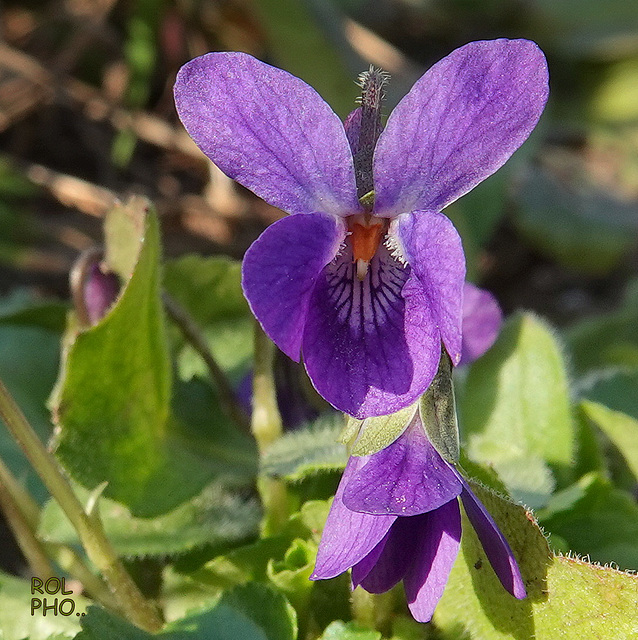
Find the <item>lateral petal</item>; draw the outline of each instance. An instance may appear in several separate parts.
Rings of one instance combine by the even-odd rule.
[[[268,227],[246,252],[242,266],[242,286],[250,307],[268,335],[285,354],[299,362],[302,337],[310,300],[316,281],[326,264],[333,259],[345,237],[345,227],[338,217],[315,213],[284,217]]]
[[[454,365],[458,364],[461,356],[462,342],[462,325],[463,291],[465,280],[465,260],[461,240],[454,226],[443,214],[420,212],[416,211],[399,217],[397,234],[405,256],[422,288],[434,322],[439,330],[441,338]]]

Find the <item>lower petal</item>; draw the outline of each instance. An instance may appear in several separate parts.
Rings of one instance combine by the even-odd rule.
[[[417,517],[412,534],[418,541],[414,558],[404,579],[404,583],[408,606],[415,620],[427,623],[431,618],[435,608],[443,594],[451,570],[459,551],[461,535],[461,519],[458,501],[454,500],[436,510]]]
[[[347,508],[364,513],[405,516],[413,516],[434,510],[451,501],[455,502],[462,489],[462,484],[457,473],[441,457],[426,437],[417,413],[412,424],[398,439],[384,449],[367,457],[367,462],[356,472],[352,474],[344,488],[343,501]]]
[[[410,268],[393,258],[386,246],[381,246],[370,263],[367,275],[359,280],[349,247],[334,261],[323,270],[312,293],[303,340],[303,355],[308,374],[320,394],[338,409],[359,418],[389,414],[410,404],[427,388],[435,374],[440,356],[440,334],[432,315],[429,302],[419,282],[411,275]]]
[[[431,310],[434,322],[440,331],[441,338],[454,364],[458,364],[461,358],[462,338],[462,307],[465,272],[465,259],[460,237],[450,220],[440,213],[420,212],[414,212],[398,216],[398,238],[406,258],[423,290],[426,303]]]
[[[464,487],[461,496],[465,511],[497,576],[506,590],[518,599],[526,598],[526,591],[517,562],[510,546],[495,522],[485,507],[472,491],[468,484],[463,480]]]
[[[284,217],[267,228],[246,252],[242,267],[242,284],[245,295],[253,312],[269,336],[285,354],[294,360],[299,361],[303,331],[311,295],[316,281],[323,268],[334,258],[345,236],[345,227],[340,219],[328,215],[312,213]]]
[[[396,521],[383,541],[378,546],[381,551],[374,556],[374,551],[365,559],[353,567],[352,574],[353,586],[361,585],[365,590],[371,593],[384,593],[397,584],[406,574],[411,564],[414,560],[418,542],[417,536],[419,532],[418,516],[414,517],[399,517]],[[369,560],[370,556],[375,560],[372,564]]]
[[[354,512],[346,508],[342,501],[344,488],[361,465],[365,463],[365,458],[352,456],[349,460],[334,498],[323,532],[317,555],[315,570],[309,579],[314,580],[332,578],[342,573],[362,560],[371,553],[387,533],[396,519],[396,516],[375,516]]]

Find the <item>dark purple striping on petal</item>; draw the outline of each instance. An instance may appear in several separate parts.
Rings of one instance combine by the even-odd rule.
[[[410,284],[411,269],[394,258],[383,244],[370,262],[367,275],[361,281],[357,277],[350,246],[346,244],[338,257],[325,268],[317,280],[309,306],[302,347],[304,359],[309,375],[320,393],[337,408],[351,414],[382,415],[399,409],[415,399],[425,388],[434,374],[440,353],[438,343],[439,337],[417,285]]]

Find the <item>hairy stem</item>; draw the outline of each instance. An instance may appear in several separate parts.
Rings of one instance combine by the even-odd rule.
[[[55,459],[47,450],[17,405],[4,384],[0,380],[0,415],[14,437],[49,491],[59,504],[76,530],[88,557],[102,574],[110,587],[122,613],[131,622],[141,628],[150,631],[157,631],[162,624],[159,614],[152,604],[145,600],[130,576],[126,571],[106,536],[100,521],[96,514],[91,515],[87,514]]]

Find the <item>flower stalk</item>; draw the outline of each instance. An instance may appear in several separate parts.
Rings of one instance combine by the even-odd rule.
[[[275,345],[265,334],[259,323],[255,322],[254,348],[253,399],[251,429],[256,441],[261,456],[272,443],[282,435],[283,425],[277,402],[274,368]],[[289,512],[288,496],[285,484],[282,480],[261,475],[258,480],[258,487],[265,513],[261,528],[264,535],[276,534],[288,520]]]
[[[19,543],[23,540],[31,539],[30,545],[37,544],[46,557],[52,559],[61,569],[80,581],[84,589],[97,602],[114,611],[120,610],[106,584],[96,575],[92,571],[74,549],[62,544],[40,541],[36,534],[40,516],[40,508],[30,494],[15,478],[0,458],[0,502],[8,521],[14,532]],[[25,556],[35,573],[42,578],[46,575],[53,575],[42,570],[44,565],[36,565],[24,549]],[[9,508],[15,513],[18,520],[14,523],[9,513]]]
[[[226,415],[245,431],[250,431],[250,420],[237,400],[234,392],[228,380],[210,350],[208,345],[199,328],[189,313],[173,298],[167,292],[163,292],[162,299],[166,313],[182,332],[185,338],[198,353],[206,365],[218,392],[221,406]]]
[[[111,590],[124,616],[131,622],[141,628],[151,632],[159,630],[162,624],[159,614],[152,604],[144,598],[127,572],[106,536],[100,521],[96,516],[87,514],[55,459],[45,447],[27,420],[2,381],[0,379],[0,415],[14,437],[49,491],[59,504],[76,530],[87,555],[104,577]]]

